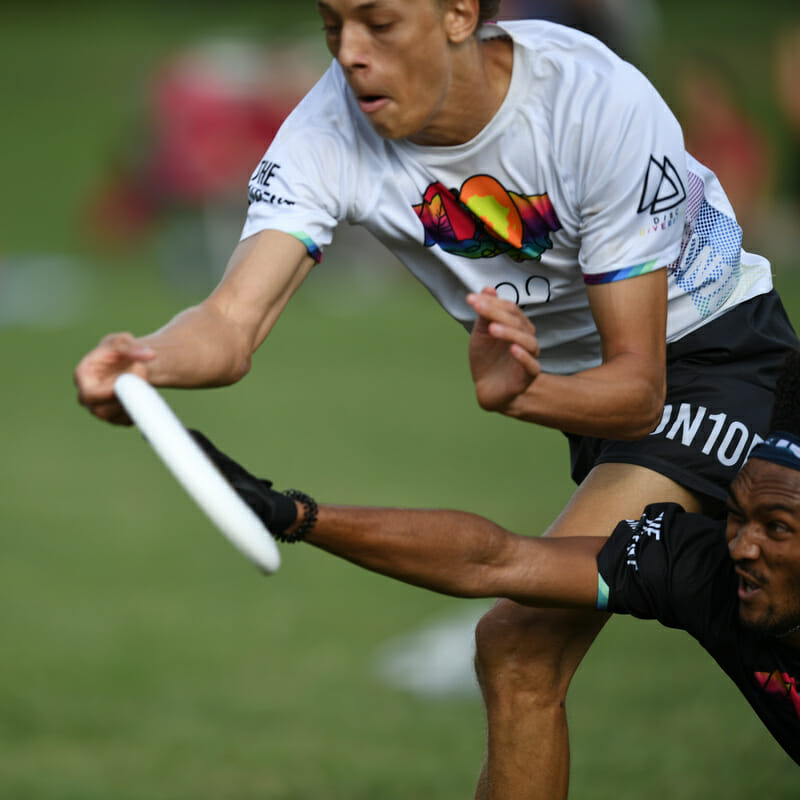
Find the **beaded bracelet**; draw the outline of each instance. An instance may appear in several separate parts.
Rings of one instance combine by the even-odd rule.
[[[314,499],[303,492],[293,489],[282,492],[286,497],[301,502],[304,507],[304,519],[294,532],[290,534],[274,532],[275,538],[282,542],[289,543],[295,543],[303,540],[313,528],[317,520],[318,506]]]

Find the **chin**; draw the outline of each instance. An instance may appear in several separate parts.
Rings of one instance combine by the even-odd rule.
[[[740,608],[739,613],[739,621],[743,628],[755,633],[767,635],[771,634],[773,626],[769,613],[756,613]]]
[[[399,114],[395,108],[381,120],[370,117],[368,119],[374,131],[383,139],[392,140],[411,139],[425,132],[425,118],[414,114]]]
[[[405,137],[407,135],[402,131],[398,131],[395,127],[378,123],[372,120],[369,120],[371,126],[378,136],[386,140],[397,140]]]
[[[768,613],[760,615],[749,615],[740,611],[740,622],[742,626],[751,632],[766,636],[770,636],[780,638],[794,633],[800,629],[800,617],[794,616],[789,616],[782,618],[777,618],[773,615]]]

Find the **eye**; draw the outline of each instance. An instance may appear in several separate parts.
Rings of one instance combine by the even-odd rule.
[[[318,7],[319,12],[322,23],[322,29],[326,37],[336,36],[340,34],[342,25],[342,20],[337,15],[332,13],[327,7]]]
[[[766,525],[768,535],[773,538],[784,538],[793,534],[791,526],[779,519],[770,519]]]

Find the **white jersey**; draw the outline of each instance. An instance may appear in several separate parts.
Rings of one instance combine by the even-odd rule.
[[[358,107],[336,61],[289,116],[249,181],[250,204],[242,239],[269,228],[298,236],[318,261],[340,220],[364,226],[400,259],[453,317],[469,328],[476,317],[464,298],[488,285],[518,304],[536,325],[543,370],[568,374],[600,364],[600,339],[588,305],[586,285],[617,281],[665,268],[669,271],[668,342],[678,339],[743,301],[772,288],[770,263],[741,249],[741,232],[732,209],[715,176],[685,152],[680,126],[649,80],[599,42],[573,29],[541,21],[519,21],[483,26],[482,37],[506,35],[513,40],[513,68],[507,96],[496,115],[472,140],[457,146],[423,147],[404,140],[385,140],[376,134]]]

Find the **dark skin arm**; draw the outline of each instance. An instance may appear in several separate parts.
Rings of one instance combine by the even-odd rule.
[[[288,538],[299,536],[312,545],[369,570],[437,592],[460,597],[505,597],[533,606],[595,607],[598,584],[596,556],[605,541],[600,523],[582,532],[600,535],[557,538],[539,538],[517,535],[480,516],[471,513],[448,510],[422,510],[320,505],[308,532],[305,528],[308,501],[299,501],[273,489],[271,481],[258,478],[218,448],[198,430],[191,434],[232,486],[272,532]]]
[[[596,603],[598,582],[596,556],[605,541],[604,537],[541,538],[517,535],[478,515],[450,510],[418,510],[320,505],[317,523],[305,539],[309,544],[370,570],[404,582],[444,594],[461,597],[506,597],[528,605],[593,608]],[[295,527],[303,520],[303,507],[298,503],[298,521]]]

